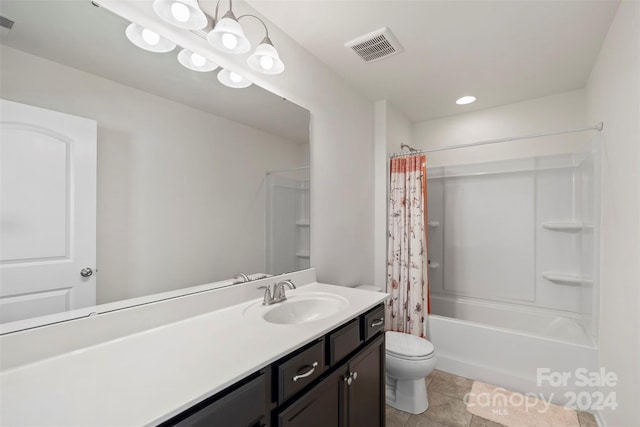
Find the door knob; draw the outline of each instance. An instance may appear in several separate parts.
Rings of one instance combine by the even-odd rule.
[[[91,268],[87,267],[85,268],[84,268],[80,271],[80,275],[83,277],[88,277],[92,276],[93,272],[93,271]]]

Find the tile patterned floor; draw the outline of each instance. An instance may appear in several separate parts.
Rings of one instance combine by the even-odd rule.
[[[473,380],[454,375],[443,371],[434,370],[425,380],[427,384],[430,407],[424,414],[414,415],[399,411],[389,406],[386,407],[386,427],[498,427],[503,425],[471,414],[466,410],[466,406],[463,400],[465,394],[471,390]],[[577,412],[581,427],[598,427],[593,415],[585,412]]]

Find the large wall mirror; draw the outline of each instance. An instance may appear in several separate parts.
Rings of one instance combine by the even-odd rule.
[[[180,47],[168,53],[157,54],[138,49],[125,38],[126,21],[87,1],[46,1],[2,0],[0,83],[2,133],[2,230],[0,314],[4,332],[16,329],[6,325],[42,323],[33,318],[56,321],[62,313],[86,305],[126,306],[127,301],[151,301],[156,295],[214,282],[229,286],[238,272],[254,277],[309,268],[309,112],[255,85],[239,90],[220,85],[214,72],[203,73],[186,69],[176,60]],[[87,204],[96,206],[94,218],[81,219],[82,189],[93,185],[97,190]],[[86,160],[76,156],[84,151],[84,143],[92,138],[92,122],[95,153]],[[94,247],[77,242],[86,229],[90,235],[95,228]],[[31,123],[34,116],[44,124]],[[88,170],[89,178],[78,178]]]

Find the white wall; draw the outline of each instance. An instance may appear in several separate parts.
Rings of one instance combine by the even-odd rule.
[[[1,88],[2,98],[98,120],[98,209],[97,214],[98,304],[229,278],[237,272],[263,272],[265,268],[264,240],[265,232],[265,171],[307,165],[306,146],[99,77],[3,46]]]
[[[387,138],[387,153],[389,154],[399,152],[401,151],[401,144],[406,144],[412,146],[414,142],[413,137],[413,123],[391,104],[387,102],[386,116],[387,126],[386,132]]]
[[[593,69],[586,90],[589,121],[604,120],[602,175],[602,219],[600,321],[600,365],[618,374],[618,384],[615,389],[619,406],[616,410],[607,410],[602,415],[607,426],[640,426],[640,310],[640,53],[640,3],[636,1],[622,1]]]
[[[583,89],[559,94],[488,109],[418,123],[414,124],[414,147],[424,149],[470,143],[481,141],[578,128],[594,125],[595,123],[587,122],[585,114],[585,93]],[[457,163],[470,163],[521,157],[544,153],[553,154],[569,150],[585,141],[589,141],[594,133],[589,132],[577,134],[509,142],[493,145],[430,153],[427,160],[430,167]]]
[[[311,265],[317,268],[319,281],[344,285],[373,282],[373,235],[373,153],[374,104],[340,78],[330,69],[266,19],[270,36],[286,66],[285,72],[277,76],[266,76],[253,71],[246,64],[246,55],[222,55],[209,46],[206,41],[189,32],[180,31],[165,24],[153,14],[148,2],[124,2],[116,0],[101,0],[103,6],[130,20],[149,27],[170,38],[182,46],[199,52],[224,67],[240,72],[255,83],[309,110],[312,116],[311,121]],[[263,38],[262,29],[257,25],[244,29],[253,43]],[[247,4],[233,2],[236,14],[253,13],[264,18]]]
[[[376,286],[382,289],[386,289],[387,243],[387,190],[389,179],[389,152],[400,152],[400,144],[412,145],[413,127],[412,122],[386,100],[375,102],[375,127],[374,160],[375,165],[374,188],[375,199],[374,214],[374,250],[375,254],[374,273],[375,277],[374,282]]]

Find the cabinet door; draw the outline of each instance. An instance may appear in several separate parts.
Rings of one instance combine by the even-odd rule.
[[[267,419],[266,396],[267,380],[265,374],[261,375],[220,398],[215,397],[195,406],[177,417],[162,424],[161,427],[209,427],[213,426],[236,427],[247,427],[262,426]]]
[[[345,414],[347,422],[347,427],[379,427],[383,426],[384,395],[385,391],[384,372],[384,336],[376,340],[362,352],[349,361],[347,378],[351,377],[351,381],[345,384],[346,391]]]
[[[323,380],[316,386],[278,414],[278,427],[339,427],[340,409],[340,394],[339,385],[341,374],[340,372],[335,372]]]

